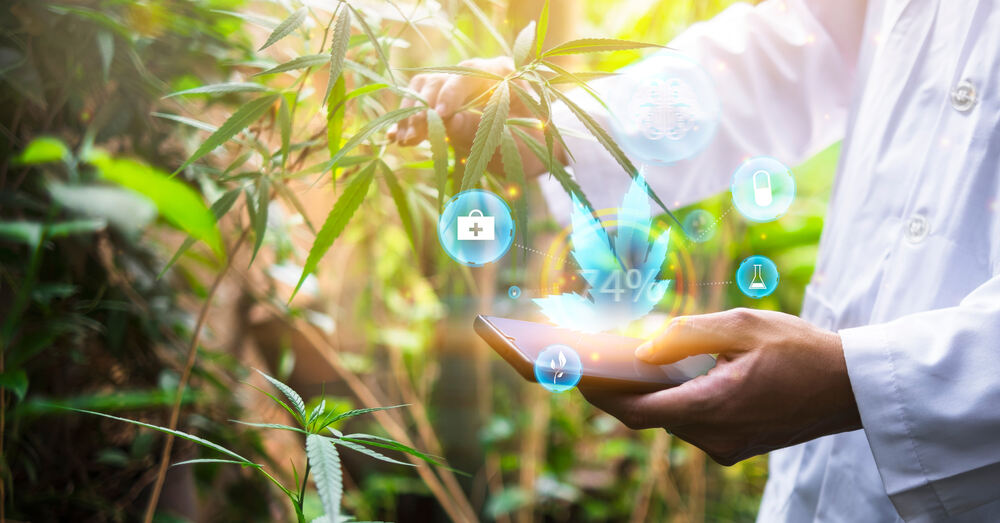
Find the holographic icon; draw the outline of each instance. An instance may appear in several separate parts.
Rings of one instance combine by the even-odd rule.
[[[468,216],[457,216],[457,239],[463,241],[491,241],[495,239],[495,226],[494,217],[490,216],[484,216],[481,210],[477,209],[473,209]]]
[[[773,261],[763,256],[755,255],[747,258],[740,264],[735,275],[737,286],[746,296],[756,299],[760,299],[773,293],[777,286],[780,278],[777,268]]]
[[[652,164],[666,165],[695,155],[705,148],[715,134],[721,109],[711,78],[693,59],[673,51],[665,51],[645,59],[640,65],[626,68],[613,80],[614,84],[607,97],[611,128],[617,142],[639,161]]]
[[[551,392],[558,393],[572,389],[578,384],[582,376],[582,363],[576,351],[569,346],[558,344],[548,346],[535,359],[534,372],[537,382]]]
[[[533,299],[550,321],[561,327],[584,332],[593,333],[624,327],[648,314],[664,297],[672,282],[659,276],[667,258],[669,243],[669,230],[657,231],[652,227],[651,207],[644,179],[639,175],[633,181],[617,213],[617,228],[613,242],[599,220],[574,197],[571,217],[572,229],[572,256],[580,268],[579,274],[587,282],[588,288],[579,294],[570,292]]]
[[[755,290],[766,290],[766,286],[763,282],[762,278],[761,273],[762,264],[754,264],[754,274],[748,289]]]
[[[438,225],[438,236],[441,246],[449,256],[458,262],[470,266],[480,266],[496,261],[506,254],[513,243],[515,228],[514,220],[509,206],[501,197],[489,191],[474,189],[459,193],[449,200],[439,218]]]
[[[773,195],[769,173],[763,170],[759,170],[753,174],[754,196],[754,200],[757,205],[761,207],[767,207],[773,202]]]
[[[780,218],[789,208],[795,197],[796,185],[792,172],[784,164],[770,157],[761,156],[752,158],[740,165],[733,174],[731,188],[733,203],[737,210],[747,219],[756,222],[768,222]]]
[[[684,138],[695,124],[694,96],[689,86],[677,79],[664,80],[655,77],[639,86],[629,114],[639,119],[642,135],[651,140],[659,140],[663,138],[676,141]]]
[[[507,295],[508,293],[509,298],[513,299],[517,299],[521,296],[522,292],[520,288],[516,285],[511,285],[508,289]]]
[[[698,243],[706,242],[714,236],[716,227],[716,221],[714,215],[706,210],[700,209],[696,209],[685,216],[683,220],[683,229],[686,235],[689,240]]]

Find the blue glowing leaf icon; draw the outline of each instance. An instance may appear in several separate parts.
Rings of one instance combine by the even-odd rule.
[[[550,320],[558,326],[586,332],[600,332],[622,327],[648,314],[663,297],[670,286],[671,280],[658,280],[669,246],[669,229],[651,241],[651,211],[645,183],[641,176],[637,176],[625,196],[617,217],[617,230],[612,244],[607,232],[596,218],[583,207],[577,199],[573,198],[571,241],[573,245],[572,255],[589,287],[585,296],[571,292],[533,300]]]

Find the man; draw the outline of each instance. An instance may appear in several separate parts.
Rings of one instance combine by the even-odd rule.
[[[722,119],[716,139],[696,158],[648,172],[649,184],[668,201],[692,202],[725,189],[728,178],[744,157],[766,154],[793,165],[842,137],[843,147],[815,274],[807,290],[801,319],[774,312],[740,310],[674,319],[661,336],[637,350],[637,358],[664,364],[695,353],[721,353],[714,371],[679,387],[646,395],[584,393],[590,401],[634,428],[663,427],[698,446],[725,465],[770,450],[770,475],[759,517],[760,521],[1000,521],[1000,215],[1000,0],[958,2],[903,0],[771,0],[754,7],[740,4],[685,32],[670,45],[698,60],[713,77],[722,103]],[[594,145],[571,139],[576,177],[598,207],[613,205],[628,183],[611,158]],[[454,111],[478,88],[476,79],[432,76],[414,79],[414,86],[447,119],[454,142],[473,135],[476,116]],[[407,145],[424,139],[419,116],[400,124],[393,137]],[[502,59],[472,63],[499,72],[506,70]],[[566,199],[546,186],[557,211]],[[564,116],[560,124],[581,127]]]

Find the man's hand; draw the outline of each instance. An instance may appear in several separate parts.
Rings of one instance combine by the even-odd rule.
[[[496,83],[492,80],[479,77],[440,73],[414,75],[409,84],[409,89],[419,94],[442,118],[451,144],[460,155],[466,155],[471,147],[482,113],[468,110],[460,111],[470,100],[481,99],[476,109],[481,109],[488,100],[488,96],[481,96]],[[427,118],[426,111],[422,111],[397,123],[386,134],[389,139],[405,146],[417,145],[428,137]],[[488,59],[472,59],[461,62],[458,65],[482,70],[504,78],[515,70],[513,62],[509,57],[496,57]],[[533,176],[545,172],[545,165],[514,135],[526,174]],[[511,95],[509,117],[534,118],[519,97]],[[498,152],[488,166],[493,173],[502,171]],[[404,98],[400,108],[412,107],[418,102],[412,98]],[[555,155],[558,161],[565,161],[565,154],[556,143]],[[542,132],[526,130],[537,139],[541,139]]]
[[[631,394],[581,389],[588,401],[614,416],[633,429],[662,427],[703,450],[720,464],[731,465],[746,458],[827,435],[861,428],[860,417],[851,388],[840,338],[836,333],[820,329],[799,318],[779,312],[735,309],[724,312],[673,319],[662,334],[635,350],[639,359],[655,364],[668,364],[696,354],[719,353],[717,364],[709,373],[676,387],[648,394]]]

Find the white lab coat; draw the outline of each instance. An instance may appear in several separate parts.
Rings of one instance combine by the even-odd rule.
[[[947,1],[943,0],[771,0],[754,7],[742,3],[686,31],[670,45],[699,60],[713,78],[722,103],[722,119],[716,139],[698,157],[668,167],[648,169],[648,182],[668,203],[687,204],[727,189],[732,172],[747,156],[770,155],[792,166],[841,138],[844,142],[815,274],[807,290],[802,317],[841,334],[850,378],[865,429],[826,437],[770,454],[770,474],[759,516],[759,521],[1000,521],[1000,186],[1000,0]],[[629,182],[612,158],[587,139],[569,138],[574,174],[597,208],[616,206]],[[568,202],[554,181],[542,179],[543,189],[554,213],[568,216]],[[576,97],[599,119],[606,116],[585,94]],[[583,129],[565,110],[556,117],[560,125]]]

